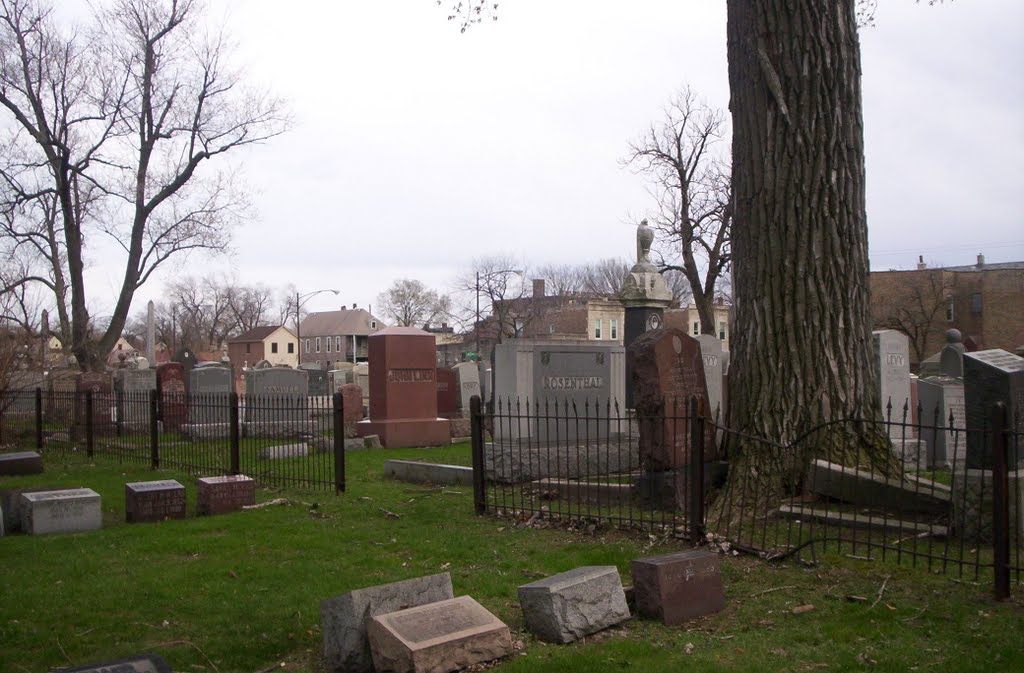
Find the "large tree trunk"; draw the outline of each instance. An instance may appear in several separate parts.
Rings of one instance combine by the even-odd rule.
[[[755,471],[773,486],[787,486],[798,480],[811,455],[824,453],[853,462],[868,462],[889,473],[894,467],[888,442],[876,424],[835,424],[793,445],[794,441],[824,422],[846,418],[880,419],[878,394],[870,361],[872,350],[870,325],[860,58],[853,0],[728,0],[728,50],[733,126],[733,185],[735,200],[733,239],[735,317],[729,385],[729,426],[736,431],[791,446],[789,451],[757,442],[741,444],[742,460],[731,473]]]

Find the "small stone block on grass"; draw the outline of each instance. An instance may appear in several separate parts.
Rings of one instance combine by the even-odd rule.
[[[64,668],[53,670],[49,673],[173,673],[171,668],[163,658],[157,655],[145,654],[129,658],[114,661],[102,662],[74,668]]]
[[[569,643],[590,634],[622,622],[630,616],[619,573],[615,566],[584,566],[518,587],[518,595],[527,628],[543,640],[556,643]]]
[[[255,505],[255,481],[250,477],[243,475],[205,477],[197,479],[197,514],[202,515],[211,515],[239,511],[245,506]]]
[[[372,617],[366,624],[375,672],[380,673],[446,673],[510,655],[513,650],[510,632],[507,626],[468,595]]]
[[[633,560],[631,566],[637,611],[642,614],[660,619],[667,625],[677,625],[694,618],[720,611],[724,608],[725,601],[717,554],[706,551],[686,551],[676,553]]]
[[[31,451],[23,451],[25,452],[4,453],[0,454],[0,476],[12,476],[38,474],[43,473],[44,469],[41,455],[37,452]]]
[[[324,655],[327,670],[349,673],[369,673],[374,670],[367,633],[367,620],[371,617],[452,598],[453,594],[450,573],[440,573],[356,590],[322,601],[320,608]]]
[[[125,487],[125,507],[127,523],[135,523],[156,522],[171,518],[178,519],[185,518],[185,487],[175,480],[160,480],[156,481],[127,483]]]
[[[102,525],[101,498],[99,494],[88,488],[23,493],[21,506],[22,530],[31,535],[58,533],[73,533],[99,529]]]

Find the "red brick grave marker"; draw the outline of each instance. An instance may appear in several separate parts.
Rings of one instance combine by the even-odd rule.
[[[125,487],[126,513],[126,522],[133,523],[156,522],[171,518],[185,518],[185,487],[175,480],[126,483]]]
[[[724,608],[724,593],[719,568],[719,558],[716,553],[704,551],[686,551],[676,553],[633,560],[631,566],[637,612],[658,618],[668,625],[678,625],[687,620],[720,611]]]
[[[209,515],[240,511],[244,506],[255,505],[255,481],[250,477],[243,475],[205,477],[197,479],[198,494],[197,501],[197,514],[202,515]]]

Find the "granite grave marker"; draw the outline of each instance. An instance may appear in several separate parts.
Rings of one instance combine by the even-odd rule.
[[[177,519],[185,518],[185,487],[175,480],[158,480],[154,481],[126,483],[125,488],[126,523],[142,523],[157,522],[172,518]]]
[[[101,497],[94,491],[87,488],[21,493],[21,504],[22,530],[32,535],[63,533],[74,533],[98,529],[102,526]]]
[[[1000,348],[966,353],[963,358],[964,374],[963,378],[967,428],[981,429],[990,427],[993,406],[997,401],[1005,404],[1008,418],[1012,428],[1018,433],[1024,432],[1024,359]],[[968,469],[992,469],[991,444],[982,431],[972,431],[967,434],[967,454],[966,461]],[[1020,456],[1011,454],[1009,461],[1010,470],[1015,470]]]
[[[212,515],[240,511],[243,507],[255,505],[255,481],[250,477],[243,475],[229,475],[221,476],[205,477],[197,479],[197,515]]]

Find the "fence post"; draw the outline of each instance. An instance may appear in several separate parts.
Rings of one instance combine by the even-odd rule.
[[[230,416],[229,420],[230,428],[230,460],[231,462],[230,471],[232,475],[236,475],[240,474],[240,425],[239,402],[239,394],[232,390],[229,394],[229,404]]]
[[[1006,407],[1001,401],[993,406],[991,418],[992,437],[993,483],[993,547],[994,599],[1005,600],[1010,597],[1010,551],[1009,542],[1010,538],[1008,466],[1008,424]]]
[[[473,485],[475,513],[480,516],[486,512],[486,502],[483,447],[484,447],[483,426],[481,411],[481,398],[477,395],[473,395],[470,402],[471,418],[471,444],[473,475]]]
[[[346,491],[344,418],[343,395],[339,392],[335,392],[333,396],[333,442],[335,485],[336,493],[342,493]]]
[[[35,424],[36,446],[37,449],[43,449],[43,426],[42,403],[42,390],[38,386],[35,390],[35,397],[34,401],[35,411]]]
[[[85,424],[86,446],[87,456],[91,458],[94,454],[94,400],[93,391],[91,388],[86,390],[85,397]]]
[[[154,470],[159,468],[160,461],[159,456],[159,431],[157,415],[158,409],[158,398],[157,391],[154,389],[149,391],[149,422],[151,453],[151,466]]]
[[[691,426],[691,448],[689,464],[690,483],[689,488],[689,531],[691,544],[697,544],[702,540],[704,532],[704,462],[705,422],[698,398],[692,396],[689,407]]]

